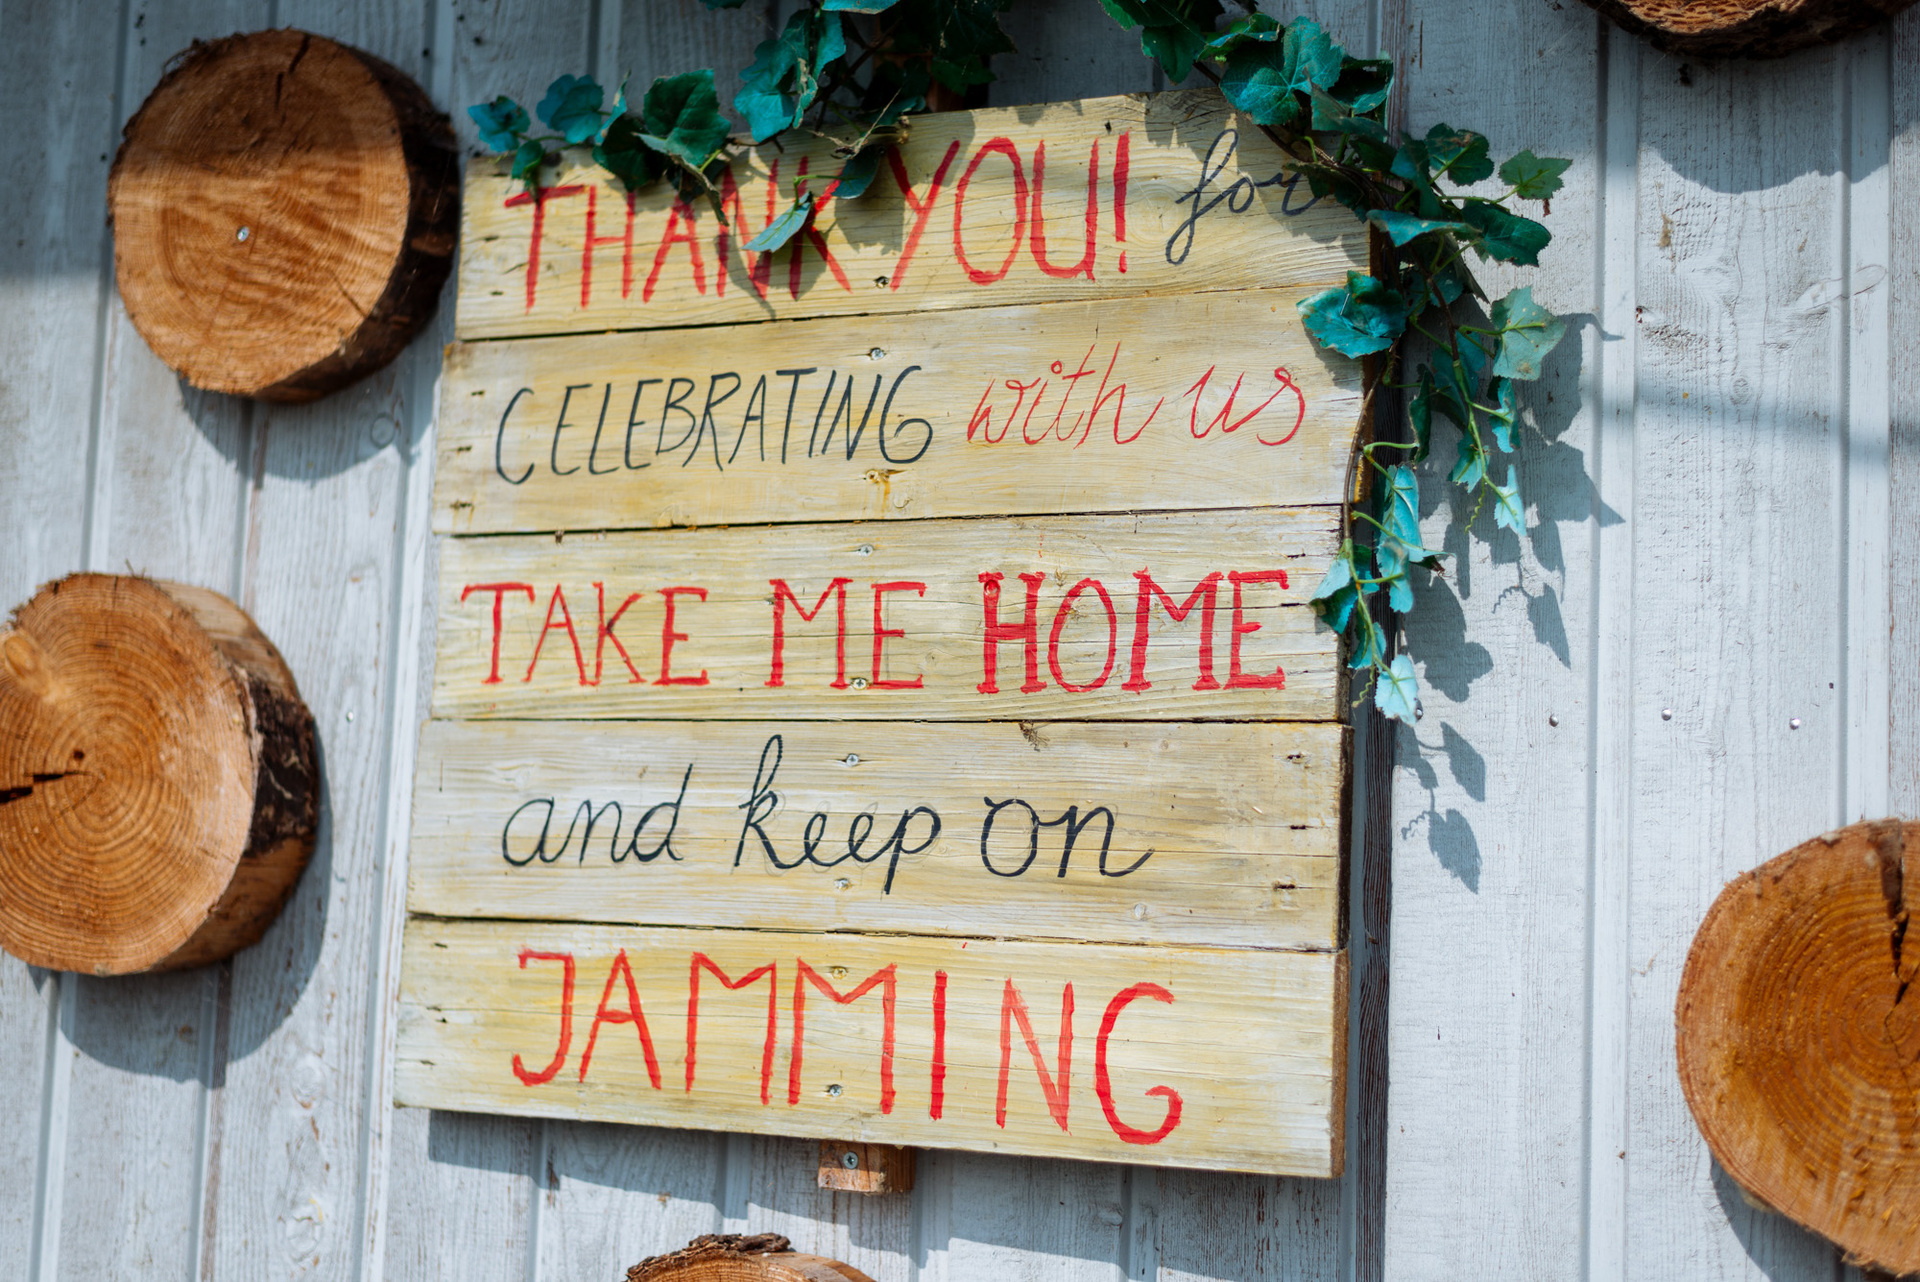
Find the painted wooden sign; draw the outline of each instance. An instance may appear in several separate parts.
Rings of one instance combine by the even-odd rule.
[[[534,200],[482,160],[468,174],[458,330],[442,379],[434,524],[442,533],[433,703],[416,781],[396,1095],[410,1105],[1324,1176],[1341,1169],[1346,1010],[1343,896],[1349,748],[1340,646],[1306,603],[1338,547],[1364,401],[1360,368],[1310,345],[1292,304],[1366,261],[1364,235],[1345,211],[1316,203],[1262,136],[1208,92],[924,117],[859,202],[828,201],[813,229],[770,256],[744,250],[778,193],[831,163],[823,153],[748,154],[723,182],[725,220],[654,189],[630,199],[597,170],[567,169]]]

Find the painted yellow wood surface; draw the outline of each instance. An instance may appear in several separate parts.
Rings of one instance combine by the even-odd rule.
[[[441,717],[739,719],[1238,718],[1338,721],[1344,712],[1337,639],[1306,604],[1338,546],[1338,508],[1273,508],[1230,512],[841,524],[453,539],[442,548],[434,714]],[[997,637],[991,688],[986,690],[986,599],[995,590]],[[781,630],[780,673],[773,672],[775,617]],[[844,585],[846,630],[841,638],[838,581]]]
[[[414,917],[405,934],[395,1087],[399,1103],[443,1109],[570,1117],[1309,1176],[1336,1176],[1342,1167],[1346,954],[1234,950],[504,922],[453,922]],[[846,997],[871,978],[872,989],[843,1005],[826,991]],[[693,977],[699,976],[697,1019],[689,1013]]]
[[[757,321],[780,317],[902,312],[1103,297],[1177,294],[1258,285],[1307,292],[1366,265],[1365,231],[1342,206],[1319,200],[1282,169],[1279,150],[1211,90],[932,115],[914,119],[900,154],[908,198],[889,164],[859,201],[826,200],[815,218],[815,230],[768,257],[745,251],[745,243],[793,200],[798,178],[818,198],[839,166],[827,143],[754,151],[733,164],[724,226],[704,199],[677,206],[667,185],[656,184],[627,201],[625,190],[576,151],[535,203],[495,157],[470,163],[465,190],[456,330],[465,339]]]
[[[437,916],[821,930],[865,930],[1143,943],[1332,948],[1339,942],[1339,883],[1347,730],[1335,724],[1155,723],[1096,724],[662,723],[608,725],[430,722],[421,749],[430,767],[416,789],[408,909]]]
[[[435,528],[451,533],[1222,507],[1340,502],[1362,413],[1360,365],[1312,346],[1293,306],[1298,291],[1255,290],[1176,297],[789,322],[752,326],[461,344],[449,348],[441,388]]]

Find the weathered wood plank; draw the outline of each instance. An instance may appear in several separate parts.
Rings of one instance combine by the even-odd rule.
[[[393,725],[411,726],[412,693],[393,689],[409,469],[427,465],[416,455],[431,415],[438,343],[427,334],[389,368],[321,402],[298,408],[257,406],[252,410],[253,506],[246,532],[244,602],[285,655],[314,714],[326,784],[320,848],[288,907],[262,942],[233,960],[231,1058],[222,1094],[211,1272],[217,1277],[360,1278],[373,1258],[377,1208],[369,1204],[389,1105],[370,1039],[380,1024],[374,1007],[387,999],[380,967],[382,891]],[[338,5],[292,0],[276,9],[277,21],[350,41],[417,76],[427,74],[427,29],[417,4]]]
[[[817,1142],[756,1135],[750,1142],[751,1170],[745,1183],[747,1232],[775,1232],[788,1236],[796,1249],[849,1263],[874,1279],[912,1276],[912,1221],[917,1194],[873,1196],[819,1189],[814,1164]],[[916,1153],[916,1159],[924,1161],[928,1154]]]
[[[1338,943],[1345,729],[1336,725],[976,725],[651,723],[643,726],[435,722],[425,729],[411,853],[409,911],[440,916],[691,926],[888,931],[1149,943],[1331,948]]]
[[[530,1239],[534,1231],[536,1134],[553,1124],[393,1109],[384,1187],[375,1181],[368,1194],[383,1200],[367,1212],[383,1219],[388,1277],[459,1277],[477,1282],[524,1282],[531,1277]],[[464,107],[506,93],[535,104],[556,74],[589,68],[594,53],[593,6],[584,2],[471,4],[438,1],[427,14],[405,3],[430,31],[429,92],[450,114],[457,137],[465,147],[477,147],[476,130]],[[417,599],[399,603],[423,611],[417,688],[395,692],[407,702],[396,709],[397,735],[407,735],[425,716],[432,669],[433,594],[429,585]],[[455,294],[449,287],[433,331],[416,339],[415,350],[430,352],[451,338]],[[391,1109],[391,1082],[384,1071],[369,1087],[374,1105]],[[430,378],[440,363],[430,354],[422,358]],[[428,460],[415,455],[408,466],[426,469]],[[411,406],[431,416],[431,403]],[[384,926],[391,938],[395,922]]]
[[[1338,508],[1298,508],[1198,514],[840,525],[452,540],[442,557],[435,715],[468,717],[825,718],[1205,718],[1338,719],[1344,712],[1337,640],[1305,603],[1338,545]],[[992,668],[985,652],[985,603],[996,592]],[[1187,621],[1171,621],[1164,602],[1136,579],[1146,571]],[[780,670],[773,665],[776,602],[781,610]],[[837,623],[841,589],[846,593],[845,630]],[[601,645],[602,619],[620,630]],[[1186,604],[1196,591],[1199,619]]]
[[[947,1196],[944,1282],[989,1278],[1011,1282],[1116,1282],[1126,1250],[1127,1169],[1114,1164],[1039,1160],[1012,1160],[997,1154],[971,1152],[938,1155],[946,1167]],[[1138,1167],[1133,1174],[1151,1176],[1151,1169]]]
[[[1344,955],[852,936],[413,920],[408,926],[396,1099],[403,1104],[512,1113],[541,1112],[668,1125],[694,1121],[747,1131],[1128,1160],[1133,1162],[1320,1175],[1337,1173],[1343,1147]],[[782,975],[794,974],[797,1011],[810,973],[839,992],[892,978],[898,1014],[890,1058],[879,999],[840,1009],[820,994],[807,1017],[803,1064],[796,1064]],[[1090,1075],[1070,1075],[1060,1007],[1102,1008]],[[1035,1031],[1033,1055],[1011,1041],[1004,1117],[996,1120],[1001,1010]],[[765,965],[769,996],[729,997],[711,977],[693,1014],[688,976],[711,976],[703,956],[736,986]],[[626,1036],[638,1023],[605,1021],[597,1011],[632,1013],[620,982],[630,973],[655,1052],[651,1069]],[[1049,1087],[1027,1074],[1043,1058]],[[571,967],[579,978],[568,999],[562,974]]]
[[[615,525],[651,526],[1231,507],[1339,502],[1346,491],[1362,412],[1359,364],[1314,348],[1293,309],[1299,291],[1257,290],[1166,299],[1008,308],[899,318],[784,322],[725,331],[702,329],[456,345],[449,350],[442,391],[435,519],[439,532],[488,533]]]
[[[1446,478],[1456,437],[1446,432],[1421,476],[1422,492],[1439,498],[1422,527],[1449,554],[1446,576],[1418,587],[1402,645],[1422,676],[1423,719],[1399,733],[1392,812],[1394,834],[1384,1278],[1525,1278],[1583,1276],[1589,816],[1586,788],[1592,718],[1593,538],[1618,518],[1595,493],[1597,372],[1617,333],[1575,328],[1522,401],[1527,420],[1516,462],[1529,509],[1526,541],[1498,529],[1483,509],[1469,532],[1460,528],[1472,505]],[[1575,161],[1544,220],[1555,237],[1538,270],[1473,263],[1493,298],[1522,283],[1561,315],[1597,311],[1600,127],[1632,130],[1632,103],[1616,118],[1598,99],[1603,26],[1584,6],[1484,0],[1467,6],[1399,5],[1409,131],[1420,135],[1440,121],[1488,134],[1499,160],[1523,148]],[[1480,72],[1493,56],[1516,72],[1491,83]]]
[[[634,1263],[724,1227],[718,1221],[718,1138],[711,1133],[553,1120],[541,1123],[547,1130],[546,1169],[541,1179],[540,1277],[554,1279],[621,1278]],[[435,1113],[438,1125],[472,1121],[457,1114]]]
[[[385,1277],[400,1279],[447,1278],[449,1261],[458,1265],[460,1282],[525,1282],[529,1274],[528,1220],[534,1198],[535,1134],[544,1123],[523,1119],[394,1108],[388,1152],[393,1171],[386,1210],[389,1225],[384,1242]],[[617,1271],[604,1268],[603,1275],[617,1277]]]
[[[1892,679],[1889,811],[1901,815],[1920,814],[1920,625],[1920,505],[1913,496],[1920,493],[1920,356],[1909,343],[1892,345],[1893,392],[1890,485],[1892,496]],[[1909,69],[1920,65],[1920,12],[1909,10],[1894,21],[1890,39],[1892,66],[1907,71],[1893,76],[1893,147],[1890,159],[1892,242],[1896,247],[1920,245],[1920,80]],[[1920,256],[1896,251],[1891,264],[1891,333],[1920,333]]]
[[[9,233],[0,239],[0,350],[8,354],[8,371],[0,381],[0,510],[4,510],[9,554],[0,560],[0,598],[6,610],[30,597],[39,583],[84,566],[88,554],[96,425],[93,412],[101,362],[100,309],[110,285],[110,258],[97,216],[105,202],[106,153],[118,127],[112,85],[94,83],[94,92],[76,95],[68,86],[93,82],[103,62],[99,25],[79,6],[52,1],[10,5],[1,21],[0,109],[18,125],[0,143],[0,155],[12,171],[37,175],[0,191],[0,212]],[[0,1276],[31,1277],[38,1247],[43,1268],[55,1268],[60,1247],[67,1094],[47,1095],[74,1056],[66,1038],[48,1027],[60,985],[79,981],[31,971],[12,956],[0,957],[0,1098],[11,1124],[0,1128]],[[104,41],[108,68],[121,33],[110,28]],[[56,1215],[36,1242],[36,1219],[45,1207]],[[43,1136],[57,1147],[42,1164]]]
[[[1781,62],[1679,68],[1649,52],[1642,61],[1635,493],[1630,952],[1625,1257],[1647,1279],[1833,1277],[1835,1250],[1777,1217],[1752,1210],[1714,1166],[1675,1083],[1672,1010],[1682,964],[1705,911],[1728,879],[1841,820],[1842,662],[1835,620],[1844,616],[1844,438],[1833,413],[1845,386],[1844,215],[1833,174],[1845,172],[1841,51],[1824,48]]]
[[[827,141],[750,152],[732,164],[738,197],[724,228],[704,204],[682,204],[661,184],[633,196],[577,152],[536,203],[493,157],[469,165],[463,214],[458,330],[463,339],[1071,300],[1172,294],[1261,283],[1295,290],[1330,283],[1366,263],[1366,237],[1347,212],[1281,175],[1279,150],[1207,90],[1091,100],[1041,109],[988,109],[918,117],[900,151],[906,188],[889,172],[858,202],[824,201],[814,219],[818,231],[767,257],[745,251],[745,243],[790,201],[796,178],[821,197],[838,166]],[[1209,206],[1244,178],[1238,195]],[[1116,179],[1124,146],[1126,180]]]
[[[218,967],[180,975],[68,980],[77,985],[71,1036],[76,1050],[70,1087],[61,1253],[61,1274],[108,1276],[121,1271],[189,1276],[205,1247],[203,1186],[209,1167],[207,1122],[220,1069],[217,1011]],[[115,295],[106,304],[89,559],[92,568],[148,573],[239,595],[251,471],[250,413],[239,403],[188,389],[149,351]],[[167,59],[197,36],[266,26],[267,6],[259,0],[191,0],[150,12],[91,15],[82,21],[95,71],[72,76],[81,85],[114,65],[99,54],[103,28],[125,45],[119,85],[95,89],[101,99],[116,90],[117,126],[137,108],[162,74]],[[127,1128],[137,1127],[141,1150],[128,1154]]]

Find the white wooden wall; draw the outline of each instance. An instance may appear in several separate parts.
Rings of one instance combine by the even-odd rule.
[[[1671,1003],[1691,931],[1725,879],[1807,836],[1859,815],[1920,811],[1920,359],[1893,335],[1920,332],[1920,9],[1886,32],[1770,65],[1689,66],[1609,30],[1574,0],[1321,0],[1311,8],[1351,49],[1386,48],[1407,59],[1398,109],[1419,130],[1440,119],[1575,162],[1535,292],[1580,325],[1536,397],[1521,466],[1535,538],[1524,548],[1482,516],[1469,542],[1440,502],[1428,517],[1459,569],[1421,596],[1406,646],[1423,672],[1424,720],[1398,738],[1391,794],[1360,798],[1373,827],[1356,846],[1355,1146],[1345,1181],[1271,1180],[965,1155],[925,1154],[912,1198],[865,1199],[815,1190],[808,1144],[764,1139],[398,1111],[387,1106],[391,1003],[414,737],[425,703],[431,395],[448,314],[387,372],[310,408],[268,408],[185,391],[131,330],[113,292],[103,185],[120,124],[190,39],[285,23],[337,36],[396,62],[452,110],[504,90],[530,102],[559,71],[652,75],[710,64],[728,85],[769,21],[766,5],[720,15],[674,0],[0,0],[0,608],[71,569],[136,570],[213,586],[241,600],[285,652],[319,721],[326,784],[319,851],[292,905],[264,942],[221,968],[117,981],[48,975],[0,958],[0,1278],[53,1279],[616,1279],[634,1260],[712,1230],[776,1230],[885,1279],[1833,1279],[1845,1273],[1832,1249],[1744,1205],[1711,1163],[1680,1098],[1672,1064]],[[992,101],[1018,103],[1156,87],[1152,70],[1090,0],[1021,0]],[[1391,872],[1391,1008],[1381,1011]]]

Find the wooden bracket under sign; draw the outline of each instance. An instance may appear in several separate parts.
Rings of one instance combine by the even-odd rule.
[[[915,1150],[909,1147],[873,1143],[820,1141],[817,1180],[819,1188],[868,1194],[909,1193],[914,1188]]]

